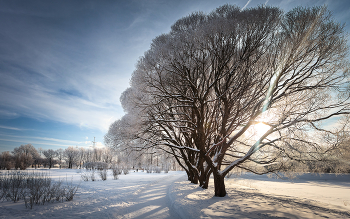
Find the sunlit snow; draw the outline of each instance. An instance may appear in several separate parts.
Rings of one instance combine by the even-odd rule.
[[[214,197],[213,178],[209,185],[209,189],[205,190],[188,181],[185,172],[179,171],[171,171],[167,173],[151,173],[131,171],[128,175],[120,175],[118,180],[114,180],[110,172],[106,181],[81,181],[81,170],[59,169],[42,169],[41,171],[48,172],[54,180],[65,179],[79,185],[79,189],[73,201],[41,205],[37,205],[32,209],[26,209],[23,200],[17,203],[9,202],[0,202],[0,218],[281,218],[318,218],[322,217],[335,218],[350,218],[350,175],[339,175],[327,174],[319,175],[305,174],[291,180],[284,180],[249,174],[244,174],[238,177],[231,176],[226,181],[227,196],[222,198]]]

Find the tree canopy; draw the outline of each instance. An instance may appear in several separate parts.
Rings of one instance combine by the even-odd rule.
[[[140,59],[132,76],[130,87],[121,95],[121,103],[127,114],[121,119],[112,124],[105,138],[107,144],[116,147],[125,147],[141,150],[155,147],[171,154],[186,171],[190,180],[204,188],[208,187],[209,177],[213,173],[216,196],[226,196],[224,177],[236,167],[258,174],[262,174],[289,169],[293,162],[304,162],[324,159],[324,154],[340,146],[348,127],[347,123],[339,128],[327,126],[324,122],[349,114],[349,76],[347,58],[348,48],[343,26],[332,19],[331,14],[325,7],[302,8],[298,7],[286,13],[278,8],[262,6],[243,10],[233,5],[225,5],[208,14],[197,12],[180,19],[173,24],[169,33],[160,35],[154,39],[149,50]]]

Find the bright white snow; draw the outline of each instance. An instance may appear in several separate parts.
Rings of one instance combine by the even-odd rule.
[[[17,203],[7,202],[0,202],[0,218],[129,218],[350,218],[350,175],[336,176],[332,174],[317,175],[305,174],[292,181],[288,181],[249,174],[245,174],[238,178],[226,179],[227,196],[223,198],[213,197],[213,184],[212,179],[208,190],[204,190],[195,185],[188,182],[185,172],[154,173],[136,172],[132,171],[127,175],[120,175],[118,180],[114,180],[110,174],[106,181],[81,181],[80,170],[54,169],[39,170],[49,172],[52,179],[64,178],[76,185],[80,184],[77,194],[72,202],[54,203],[34,206],[32,210],[26,209],[23,200]]]

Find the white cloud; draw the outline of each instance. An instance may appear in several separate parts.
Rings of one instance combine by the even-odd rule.
[[[105,147],[103,143],[101,142],[96,142],[95,148],[96,147],[97,148],[101,148]]]

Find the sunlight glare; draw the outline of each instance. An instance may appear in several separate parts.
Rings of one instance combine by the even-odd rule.
[[[271,127],[265,124],[260,122],[261,123],[257,123],[259,124],[254,125],[253,129],[255,130],[256,134],[257,137],[259,138],[267,132],[270,128]]]
[[[247,131],[248,136],[246,136],[250,138],[255,141],[256,141],[262,136],[269,130],[270,126],[265,124],[261,122],[260,122],[256,124],[251,126]]]

